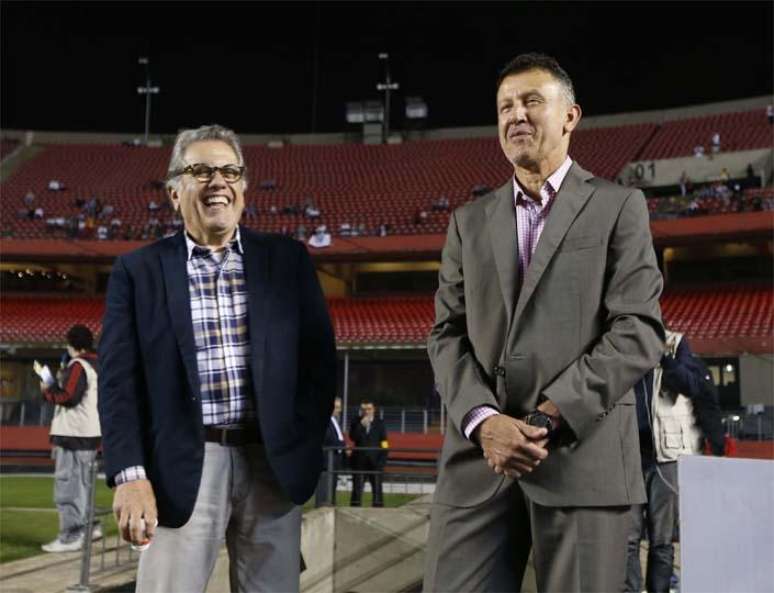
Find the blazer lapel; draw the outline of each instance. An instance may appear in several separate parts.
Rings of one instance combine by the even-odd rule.
[[[507,314],[508,327],[510,327],[511,320],[516,302],[516,290],[518,277],[518,246],[516,224],[513,201],[513,186],[511,180],[496,191],[496,198],[487,206],[486,211],[488,222],[488,230],[498,273],[500,286]]]
[[[559,245],[579,212],[593,192],[593,187],[584,182],[594,176],[573,163],[555,199],[524,279],[514,315],[514,327],[518,321]]]
[[[263,347],[266,336],[266,325],[269,301],[267,289],[270,277],[268,249],[260,240],[259,236],[240,226],[241,241],[244,252],[244,269],[248,295],[248,317],[251,354],[251,369],[254,391],[257,395],[262,391],[258,388],[261,383],[263,355]]]
[[[164,274],[163,279],[165,284],[167,296],[167,304],[178,344],[192,390],[196,396],[200,397],[200,383],[196,355],[196,349],[193,330],[187,269],[187,250],[184,236],[181,231],[174,239],[160,257]]]

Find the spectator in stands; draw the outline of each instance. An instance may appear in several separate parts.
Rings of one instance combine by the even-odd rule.
[[[360,236],[365,236],[368,234],[368,230],[365,223],[362,222],[357,225],[357,231]]]
[[[110,225],[114,232],[118,232],[117,231],[122,225],[122,221],[119,217],[115,217],[110,221]]]
[[[719,178],[724,184],[728,182],[730,179],[730,174],[727,168],[723,166],[720,173]]]
[[[257,206],[253,203],[248,203],[245,208],[245,219],[248,220],[253,221],[257,219]]]
[[[770,104],[769,104],[766,109],[766,113],[768,121],[770,125],[774,125],[774,105]]]
[[[635,386],[636,406],[642,468],[647,494],[647,504],[632,507],[632,522],[628,545],[628,561],[626,591],[636,593],[642,591],[640,559],[640,541],[643,523],[643,512],[649,544],[645,589],[653,593],[669,593],[674,557],[673,534],[678,505],[677,492],[677,460],[679,456],[702,454],[706,437],[713,455],[723,455],[725,438],[722,424],[717,391],[706,365],[694,356],[684,335],[667,330],[667,350],[658,366],[646,374]]]
[[[180,132],[173,148],[167,176],[170,201],[184,220],[185,232],[118,257],[107,288],[100,352],[102,359],[100,409],[104,438],[105,475],[115,490],[113,507],[123,537],[137,545],[151,543],[140,559],[136,590],[204,592],[224,539],[231,558],[232,591],[299,591],[301,506],[314,492],[322,466],[322,444],[335,393],[336,352],[331,324],[312,261],[304,245],[272,235],[259,235],[238,224],[244,206],[244,161],[238,138],[232,131],[213,125]]]
[[[688,191],[688,185],[690,182],[690,180],[686,172],[687,171],[683,171],[681,176],[679,180],[679,185],[682,198],[687,195]]]
[[[321,213],[319,207],[317,207],[311,199],[312,198],[307,198],[304,205],[304,216],[307,218],[314,219],[319,218]]]
[[[309,246],[316,248],[322,248],[330,246],[332,241],[331,234],[327,231],[327,227],[324,225],[320,225],[315,230],[314,234],[309,238],[308,242]]]
[[[268,213],[273,216],[278,214],[278,209],[276,205],[274,204],[272,204],[269,208]]]
[[[572,135],[581,118],[570,77],[553,58],[540,54],[522,54],[508,64],[498,80],[496,99],[500,148],[514,171],[500,188],[455,210],[451,215],[435,299],[436,320],[428,339],[428,353],[449,418],[431,513],[424,582],[424,591],[519,591],[531,548],[539,591],[620,591],[625,576],[631,505],[646,501],[637,457],[636,413],[633,404],[632,385],[659,361],[665,345],[658,300],[663,283],[654,252],[645,199],[641,191],[619,187],[584,170],[567,155]]]
[[[109,239],[109,229],[107,225],[102,224],[97,227],[96,235],[98,240],[105,240]]]
[[[34,209],[34,219],[38,219],[39,220],[44,218],[44,209],[40,206],[39,206]]]
[[[346,222],[339,224],[339,235],[342,236],[349,236],[351,232],[351,227],[350,223]]]
[[[388,235],[389,233],[389,225],[385,223],[381,223],[379,226],[379,235],[380,237],[384,237]]]
[[[51,191],[63,191],[65,188],[64,183],[58,180],[54,179],[53,179],[49,181],[48,185],[48,189]]]
[[[429,215],[426,210],[419,208],[415,214],[414,221],[415,224],[420,225],[424,224],[427,220]]]
[[[711,144],[712,154],[716,154],[720,152],[721,144],[720,136],[719,132],[714,132],[711,138]]]
[[[694,148],[694,156],[698,158],[703,158],[704,156],[704,146],[702,145],[696,145]]]
[[[35,194],[31,191],[33,190],[28,190],[23,199],[24,204],[29,210],[34,205],[35,199]]]
[[[306,239],[307,230],[304,224],[302,223],[297,226],[295,236],[296,239],[303,242],[307,240]]]
[[[431,209],[434,211],[449,211],[449,200],[445,195],[441,195],[437,200],[433,201]]]
[[[115,211],[114,206],[108,203],[103,206],[98,214],[98,218],[106,220],[109,220]]]
[[[354,446],[350,458],[350,464],[353,471],[353,482],[350,506],[361,506],[365,479],[370,483],[373,495],[372,503],[374,507],[384,507],[383,498],[382,481],[384,468],[387,460],[387,450],[389,446],[386,428],[383,421],[376,416],[376,406],[368,400],[363,400],[360,407],[360,415],[351,422],[349,429],[349,436]]]
[[[151,214],[155,212],[159,209],[159,205],[155,202],[152,198],[148,204],[148,210]]]
[[[50,436],[55,462],[54,498],[59,514],[59,533],[56,539],[42,546],[44,552],[66,552],[80,549],[84,542],[88,519],[90,468],[100,444],[100,425],[97,408],[97,375],[99,368],[96,355],[93,348],[93,336],[91,331],[83,325],[73,325],[67,332],[67,361],[58,381],[36,363],[36,370],[43,378],[40,387],[44,398],[56,407],[50,429]],[[92,531],[92,540],[102,537],[101,526],[94,524]]]

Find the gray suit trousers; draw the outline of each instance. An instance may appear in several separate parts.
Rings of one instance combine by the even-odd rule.
[[[465,508],[434,504],[431,514],[431,530],[428,543],[423,590],[427,593],[497,592],[520,592],[526,564],[532,549],[538,591],[549,593],[587,592],[602,593],[623,591],[626,574],[627,536],[630,524],[630,506],[604,507],[546,507],[530,501],[516,482],[498,492],[492,499],[477,507]]]
[[[207,442],[205,448],[202,478],[193,513],[189,521],[179,529],[159,527],[149,548],[140,555],[136,593],[204,593],[223,542],[228,544],[230,587],[233,593],[257,592],[276,593],[299,592],[301,509],[290,501],[282,492],[271,470],[261,445],[230,447]]]

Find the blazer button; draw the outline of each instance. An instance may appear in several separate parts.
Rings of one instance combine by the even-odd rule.
[[[501,366],[495,366],[493,370],[494,370],[494,374],[498,376],[503,377],[505,376],[505,368]]]

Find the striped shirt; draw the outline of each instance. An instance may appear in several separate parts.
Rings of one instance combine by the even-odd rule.
[[[540,191],[541,201],[536,201],[525,192],[514,174],[513,180],[514,208],[516,220],[519,268],[519,284],[517,294],[525,276],[557,194],[573,162],[568,156],[559,168],[551,175],[547,179]],[[473,408],[463,419],[462,424],[466,438],[470,438],[475,428],[487,418],[500,412],[494,408],[486,405]]]
[[[208,425],[237,425],[256,421],[256,414],[252,394],[250,367],[250,347],[248,325],[248,298],[244,270],[243,251],[238,227],[234,238],[222,251],[215,251],[197,244],[186,234],[187,256],[187,269],[192,320],[201,393],[203,424]],[[116,484],[139,479],[147,479],[143,466],[133,466],[122,471],[115,477]]]

